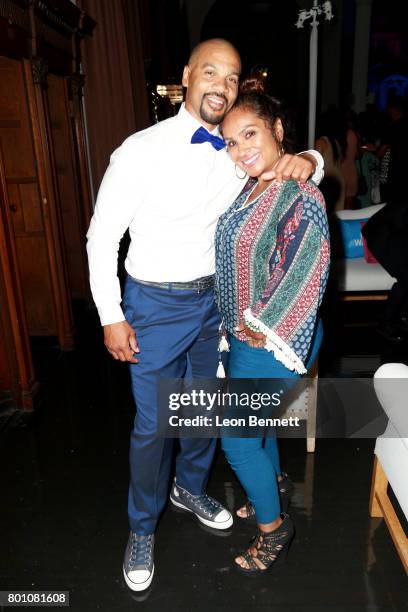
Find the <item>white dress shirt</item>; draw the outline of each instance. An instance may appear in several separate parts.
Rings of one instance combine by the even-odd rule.
[[[218,218],[231,204],[245,185],[246,179],[237,178],[234,165],[225,149],[218,151],[209,143],[191,144],[191,136],[202,125],[182,106],[178,115],[130,136],[113,154],[99,190],[95,209],[87,235],[87,248],[89,261],[91,290],[103,326],[124,320],[119,281],[117,274],[117,257],[120,240],[128,227],[131,240],[125,263],[126,270],[133,277],[144,281],[185,282],[213,274],[215,269],[214,252],[214,233]],[[316,171],[322,173],[323,163],[320,157]],[[217,127],[211,134],[219,135]]]

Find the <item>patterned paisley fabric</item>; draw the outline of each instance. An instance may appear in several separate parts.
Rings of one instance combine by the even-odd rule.
[[[250,179],[243,191],[218,222],[215,239],[216,253],[216,284],[218,305],[222,316],[224,330],[241,340],[245,339],[244,333],[234,330],[243,319],[247,326],[266,335],[266,349],[273,352],[275,357],[289,369],[302,374],[307,373],[304,364],[309,352],[328,276],[330,257],[330,242],[324,198],[312,181],[302,184],[292,180],[283,183],[273,182],[258,198],[247,204],[248,196],[255,182]]]

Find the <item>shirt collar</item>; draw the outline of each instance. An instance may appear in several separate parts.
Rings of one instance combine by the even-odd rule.
[[[208,129],[192,115],[185,107],[185,103],[182,103],[177,116],[178,120],[181,122],[187,133],[189,138],[193,135],[195,131],[201,127]],[[210,133],[215,136],[221,137],[218,124]]]

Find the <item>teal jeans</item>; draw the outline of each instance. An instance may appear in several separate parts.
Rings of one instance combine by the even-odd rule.
[[[246,438],[230,437],[222,436],[221,443],[227,459],[245,490],[248,499],[254,506],[258,523],[267,524],[278,518],[280,514],[280,502],[277,482],[277,478],[281,473],[276,435],[275,430],[269,430],[267,436]],[[287,369],[283,364],[276,360],[273,353],[262,349],[253,348],[231,336],[230,341],[229,372],[229,379],[241,379],[245,378],[258,379],[278,378],[287,379],[297,379],[301,375]],[[315,330],[311,348],[305,367],[310,368],[316,358],[322,341],[323,331],[320,320]],[[286,387],[291,386],[289,380]]]

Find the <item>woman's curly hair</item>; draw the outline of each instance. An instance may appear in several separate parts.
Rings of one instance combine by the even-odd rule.
[[[242,81],[240,85],[239,95],[231,110],[238,108],[244,108],[250,110],[257,116],[267,122],[274,136],[275,136],[275,123],[277,119],[281,120],[284,133],[282,144],[284,151],[290,153],[294,153],[296,138],[294,128],[287,117],[281,101],[273,97],[267,93],[266,88],[265,81],[259,77],[255,76],[249,76]]]

